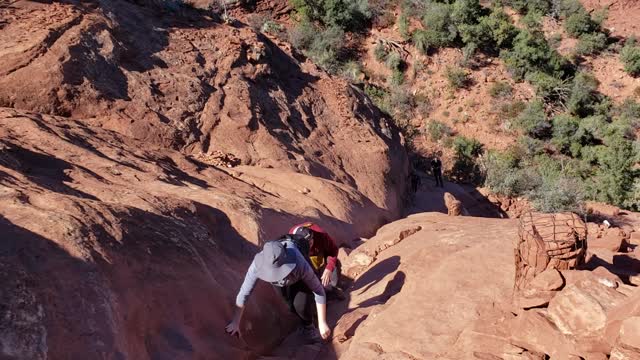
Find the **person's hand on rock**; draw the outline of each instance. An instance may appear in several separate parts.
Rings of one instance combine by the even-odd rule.
[[[327,323],[325,322],[321,323],[319,323],[319,331],[321,336],[323,340],[327,340],[329,338],[331,331]]]
[[[225,329],[228,334],[232,336],[237,335],[235,336],[239,336],[240,332],[239,323],[235,321],[232,321],[227,325]]]
[[[322,285],[326,288],[330,283],[331,277],[331,271],[325,269],[321,277],[321,281]]]

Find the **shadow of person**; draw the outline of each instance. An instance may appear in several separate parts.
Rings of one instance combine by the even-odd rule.
[[[397,271],[394,276],[387,284],[385,288],[381,294],[368,299],[358,304],[358,308],[368,307],[386,303],[388,301],[394,296],[399,293],[405,284],[406,276],[403,271]]]
[[[400,256],[392,256],[377,263],[372,267],[370,268],[354,282],[350,290],[352,292],[362,289],[359,293],[363,293],[376,284],[387,275],[397,270],[400,264]]]

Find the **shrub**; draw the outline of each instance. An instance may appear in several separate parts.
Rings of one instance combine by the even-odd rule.
[[[453,143],[454,149],[457,155],[460,156],[470,158],[474,158],[482,154],[484,147],[477,139],[473,138],[467,138],[463,136],[456,136]]]
[[[443,137],[452,135],[452,130],[445,124],[441,122],[435,120],[428,123],[427,128],[427,132],[431,140],[435,142],[441,140]]]
[[[408,18],[404,12],[402,13],[401,13],[398,19],[398,30],[403,39],[407,40],[411,38],[411,36],[409,28],[409,22]]]
[[[388,54],[386,48],[382,42],[378,42],[375,47],[374,50],[374,55],[377,61],[382,62],[384,62]]]
[[[289,32],[289,40],[292,45],[296,48],[302,50],[308,49],[313,41],[315,36],[317,35],[318,29],[312,24],[308,22],[301,22],[296,26],[292,28]]]
[[[528,12],[525,16],[520,19],[520,24],[526,29],[530,31],[542,31],[542,21],[543,15],[538,12]]]
[[[452,144],[455,152],[455,161],[450,174],[453,179],[464,182],[471,182],[475,184],[480,184],[485,178],[476,158],[484,152],[483,145],[475,139],[471,139],[461,136],[456,136],[453,140]]]
[[[413,40],[417,48],[425,53],[430,49],[444,47],[450,45],[455,39],[457,35],[456,27],[451,18],[451,5],[440,3],[430,3],[426,9],[422,21],[426,29],[417,31],[414,34]]]
[[[594,113],[595,107],[600,100],[597,92],[597,88],[599,84],[598,80],[591,74],[584,72],[579,72],[574,79],[570,97],[567,102],[567,107],[570,112],[581,117],[585,117]]]
[[[540,177],[530,167],[520,168],[519,165],[522,160],[516,149],[511,149],[504,152],[499,152],[493,151],[489,152],[484,163],[486,174],[485,183],[493,192],[512,197],[522,195],[532,190],[538,185]]]
[[[608,140],[606,147],[602,147],[598,157],[599,166],[594,183],[594,195],[596,199],[608,203],[619,206],[623,206],[627,201],[634,184],[634,175],[633,166],[636,159],[636,155],[631,142],[621,137],[616,137]]]
[[[543,103],[537,100],[536,101],[530,102],[527,107],[516,119],[516,123],[520,129],[522,129],[525,134],[538,139],[548,138],[551,134],[552,127],[546,117]]]
[[[568,211],[580,212],[583,206],[584,196],[584,191],[579,180],[565,176],[557,176],[553,177],[544,177],[540,186],[531,192],[530,199],[535,209],[541,212],[550,213],[554,213]]]
[[[627,41],[625,45],[621,51],[620,58],[624,65],[624,68],[626,72],[633,76],[640,76],[640,46],[637,45],[635,39],[632,38]]]
[[[451,17],[452,22],[458,26],[465,24],[474,24],[478,23],[479,18],[483,15],[483,9],[480,4],[479,0],[457,0],[452,4]]]
[[[520,100],[518,100],[511,103],[503,104],[500,108],[500,114],[501,118],[506,119],[514,119],[518,117],[526,108],[527,104]]]
[[[311,0],[289,0],[292,7],[303,21],[320,21],[325,25],[331,27],[337,27],[343,30],[357,31],[363,28],[371,17],[372,13],[366,0],[325,0],[321,1]]]
[[[388,104],[391,113],[395,119],[406,120],[412,118],[413,110],[415,106],[415,102],[414,98],[412,94],[406,87],[400,86],[395,86],[391,91],[389,95]]]
[[[362,66],[359,62],[355,61],[350,61],[345,63],[342,70],[343,76],[345,77],[350,81],[354,83],[360,83],[363,81],[364,77]]]
[[[511,7],[520,13],[537,12],[544,14],[550,11],[551,5],[549,0],[502,0],[503,4]]]
[[[344,33],[339,27],[330,27],[318,34],[314,37],[306,52],[314,61],[318,65],[329,72],[334,73],[340,68],[340,64],[338,58],[343,48],[344,40]]]
[[[606,49],[607,45],[607,36],[600,32],[596,32],[592,33],[582,34],[579,38],[576,48],[576,54],[580,56],[593,55],[597,54]]]
[[[580,2],[579,0],[553,0],[552,3],[551,12],[554,17],[558,19],[561,18],[566,18],[573,14],[577,13],[584,10],[584,6]]]
[[[481,26],[485,26],[490,29],[492,39],[498,48],[508,48],[512,46],[513,40],[518,34],[517,28],[512,24],[511,19],[500,7],[494,7],[489,15],[481,18],[480,22]]]
[[[513,88],[508,83],[499,81],[495,83],[489,88],[489,93],[491,97],[496,98],[505,98],[511,96]]]
[[[579,121],[578,119],[567,114],[562,114],[553,118],[553,133],[552,142],[558,149],[560,151],[564,153],[569,153],[572,145],[576,139],[576,134],[579,128]]]
[[[446,72],[446,76],[450,86],[455,89],[463,88],[469,85],[470,79],[468,73],[464,70],[460,68],[452,67],[447,67]]]
[[[538,98],[542,99],[544,103],[548,104],[565,103],[569,98],[571,91],[571,84],[566,81],[542,72],[535,72],[527,74],[526,78],[534,87]]]
[[[403,65],[403,61],[400,54],[398,53],[399,52],[393,51],[386,56],[385,64],[389,69],[394,71],[399,70],[401,69]]]
[[[503,59],[512,76],[517,80],[523,80],[527,73],[539,71],[561,78],[566,75],[567,61],[554,50],[550,48],[542,32],[537,31],[521,30],[515,38],[513,44],[513,48],[509,50],[503,50],[500,55]]]
[[[599,25],[593,21],[589,13],[583,8],[581,10],[574,13],[567,17],[564,23],[565,29],[570,36],[577,37],[581,35],[595,32],[599,30]]]
[[[387,91],[382,88],[373,85],[365,84],[364,90],[366,94],[377,107],[387,114],[391,114],[389,103],[389,99],[390,95]]]
[[[471,67],[475,66],[474,57],[477,49],[477,45],[474,43],[469,43],[464,46],[462,50],[463,54],[463,57],[461,61],[461,66],[467,67]]]

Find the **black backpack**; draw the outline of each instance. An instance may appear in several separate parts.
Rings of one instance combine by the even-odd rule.
[[[277,241],[283,242],[287,241],[291,242],[295,245],[298,250],[312,267],[313,268],[309,255],[310,248],[309,243],[303,236],[299,235],[291,234],[281,236]]]

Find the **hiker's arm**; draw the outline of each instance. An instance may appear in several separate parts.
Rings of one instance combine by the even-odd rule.
[[[333,238],[332,239],[327,233],[325,236],[325,253],[327,256],[327,264],[326,269],[332,272],[335,268],[337,262],[337,258],[339,250]]]
[[[300,263],[303,267],[303,271],[302,280],[314,294],[318,317],[318,326],[323,339],[327,339],[330,334],[330,330],[326,321],[326,295],[323,287],[310,265],[305,261]]]
[[[239,334],[240,323],[244,309],[244,306],[248,297],[251,293],[254,287],[257,279],[256,265],[252,262],[245,276],[245,278],[236,298],[236,305],[233,317],[231,322],[227,325],[226,330],[231,335]]]
[[[331,331],[330,330],[326,320],[326,304],[321,304],[316,302],[317,313],[318,317],[318,325],[320,334],[323,339],[327,339],[329,336]]]

